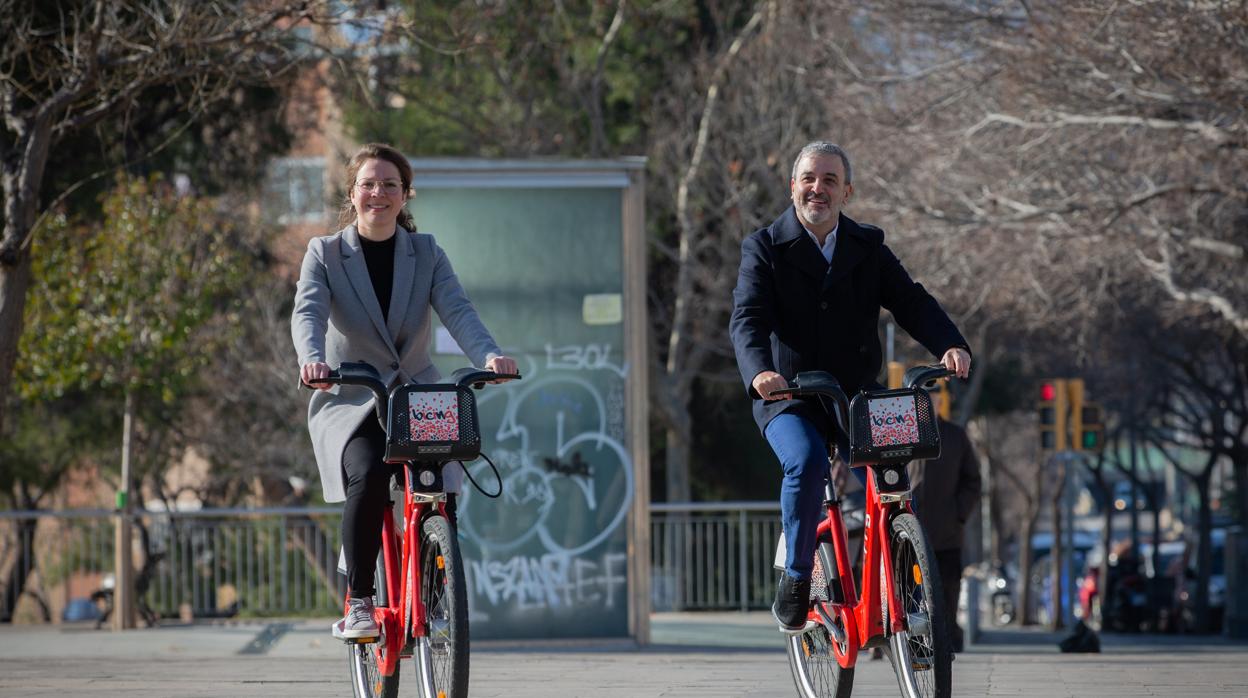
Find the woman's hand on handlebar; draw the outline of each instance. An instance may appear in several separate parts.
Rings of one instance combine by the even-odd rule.
[[[310,362],[301,366],[300,373],[300,379],[307,386],[321,390],[330,390],[332,385],[328,383],[322,383],[317,379],[323,379],[329,376],[331,369],[327,364],[320,362]]]
[[[946,351],[941,360],[946,369],[953,373],[957,377],[964,379],[968,378],[971,365],[971,357],[968,351],[961,347],[952,347]]]
[[[487,361],[485,367],[488,370],[498,374],[518,374],[518,369],[517,364],[515,360],[509,357],[503,356],[495,356]],[[500,379],[489,382],[496,384],[506,382],[513,379]]]
[[[786,395],[772,396],[772,391],[781,390],[789,387],[785,378],[781,375],[773,371],[762,371],[752,380],[752,387],[764,400],[769,401],[783,399],[789,397]]]

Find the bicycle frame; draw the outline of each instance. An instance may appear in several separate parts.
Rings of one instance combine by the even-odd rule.
[[[826,501],[827,516],[818,526],[818,542],[832,544],[837,574],[846,603],[838,604],[831,600],[815,604],[811,619],[821,623],[839,616],[847,636],[847,642],[833,644],[838,663],[846,669],[855,665],[858,651],[885,635],[879,594],[881,574],[884,580],[890,621],[889,635],[908,630],[894,586],[894,571],[888,532],[891,520],[901,509],[912,511],[908,502],[892,494],[887,502],[882,500],[876,484],[874,467],[867,466],[867,479],[863,548],[862,597],[858,596],[849,555],[848,537],[839,502],[830,496]]]
[[[418,498],[413,494],[411,464],[403,464],[404,477],[403,536],[401,542],[397,534],[392,501],[383,514],[382,549],[387,599],[387,606],[374,608],[375,617],[381,630],[381,636],[373,649],[378,655],[378,667],[383,676],[393,675],[401,659],[412,655],[409,641],[424,637],[426,632],[427,611],[420,593],[421,581],[419,560],[421,551],[420,536],[421,523],[433,512],[446,516],[446,500]]]

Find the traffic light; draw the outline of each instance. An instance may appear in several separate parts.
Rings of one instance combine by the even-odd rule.
[[[894,389],[902,387],[904,372],[904,367],[902,363],[897,361],[891,361],[887,363],[888,389]]]
[[[1041,448],[1045,451],[1062,451],[1066,449],[1066,432],[1067,390],[1066,381],[1062,379],[1045,380],[1040,387],[1040,400],[1038,404],[1038,411],[1040,426]]]
[[[1067,404],[1069,416],[1068,445],[1071,451],[1081,451],[1082,413],[1084,405],[1084,383],[1082,378],[1071,378],[1066,380],[1067,392]]]
[[[941,398],[938,414],[940,418],[949,421],[951,413],[951,396],[948,380],[939,380],[936,389],[939,393]],[[888,388],[893,389],[902,387],[904,376],[904,365],[900,362],[892,361],[887,363]]]
[[[1103,445],[1103,427],[1100,406],[1085,400],[1084,381],[1078,377],[1067,380],[1067,390],[1070,416],[1069,433],[1071,451],[1099,451]]]
[[[1084,403],[1079,415],[1079,430],[1072,430],[1072,436],[1076,440],[1075,449],[1083,451],[1100,451],[1103,447],[1103,424],[1100,406],[1093,403]]]
[[[950,420],[951,410],[951,396],[948,381],[943,380],[938,383],[938,387],[937,391],[940,396],[940,406],[938,410],[938,414],[940,418],[946,421]]]

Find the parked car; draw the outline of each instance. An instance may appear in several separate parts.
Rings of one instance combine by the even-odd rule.
[[[1052,532],[1042,532],[1032,535],[1033,559],[1030,584],[1032,590],[1031,603],[1032,616],[1038,623],[1047,624],[1051,622],[1054,606],[1051,590],[1052,566],[1050,555],[1052,544]],[[1071,564],[1074,570],[1085,570],[1088,557],[1097,542],[1097,535],[1089,531],[1075,530],[1072,534]],[[1063,591],[1068,586],[1069,574],[1063,574]],[[1074,603],[1079,603],[1075,598]]]

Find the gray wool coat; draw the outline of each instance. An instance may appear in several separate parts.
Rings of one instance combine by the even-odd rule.
[[[392,293],[388,315],[383,319],[354,225],[339,232],[310,240],[302,265],[291,320],[291,332],[300,367],[309,362],[323,362],[336,369],[343,361],[364,361],[373,365],[390,388],[405,382],[432,383],[441,378],[430,358],[432,308],[475,367],[502,353],[482,322],[455,274],[446,255],[431,235],[411,233],[399,226],[396,236]],[[330,391],[312,390],[308,411],[308,424],[326,502],[340,502],[347,498],[341,458],[348,439],[365,418],[372,418],[374,397],[366,387],[336,385]],[[444,472],[448,489],[457,490],[462,475],[458,465],[449,465]]]

